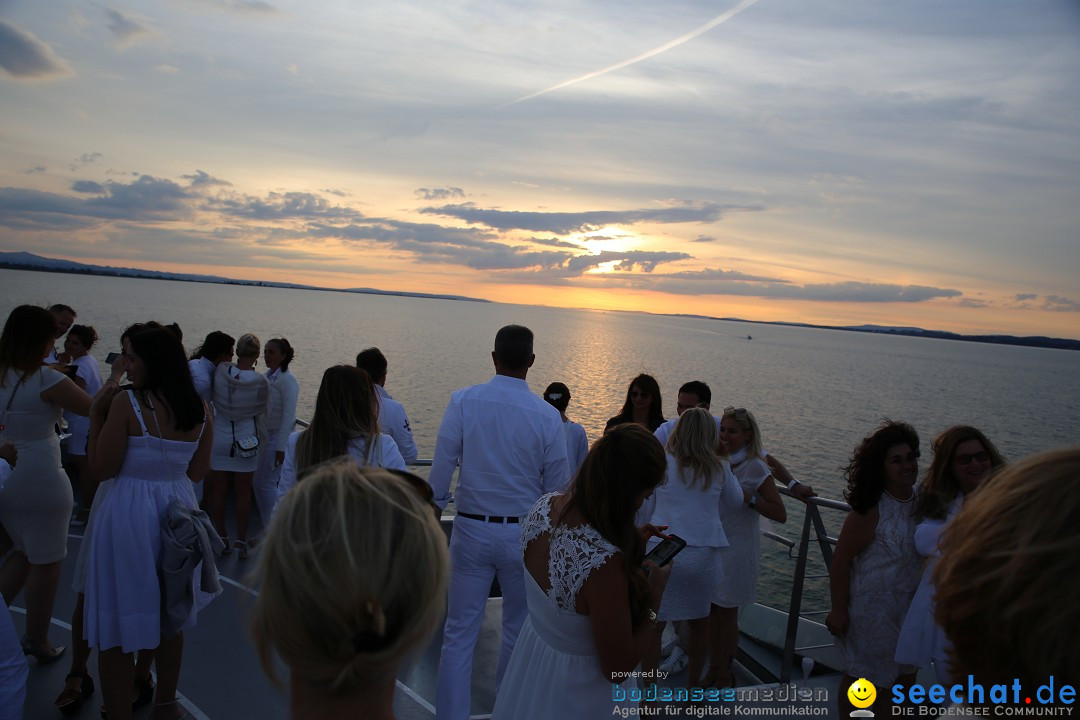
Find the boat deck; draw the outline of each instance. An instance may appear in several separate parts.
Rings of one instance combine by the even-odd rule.
[[[248,615],[255,593],[248,578],[256,559],[239,560],[235,552],[218,561],[224,593],[199,615],[197,627],[185,635],[184,663],[180,684],[180,702],[197,720],[288,720],[288,704],[285,692],[274,687],[262,671],[248,632]],[[399,676],[394,703],[398,720],[431,720],[434,716],[434,698],[442,633],[437,633],[430,644]],[[488,718],[494,702],[494,677],[498,654],[501,617],[501,598],[491,598],[488,605],[475,657],[472,698],[472,719]],[[61,717],[52,706],[69,669],[70,655],[50,665],[39,666],[31,659],[25,718],[35,720]],[[70,589],[73,562],[65,562],[52,622],[51,641],[70,646],[70,619],[76,596]],[[836,679],[826,676],[799,681],[800,687],[825,687],[832,698]],[[100,690],[83,707],[77,717],[99,718]],[[22,634],[26,619],[21,596],[11,608],[17,631]],[[79,534],[69,535],[69,557],[74,558],[83,539]],[[741,684],[754,683],[755,679],[741,666],[737,674]],[[685,671],[662,683],[674,687],[686,681]],[[90,673],[97,678],[96,654],[90,660]],[[135,718],[149,717],[149,707],[137,711]]]
[[[216,720],[232,719],[287,720],[288,702],[285,689],[276,689],[262,670],[249,635],[249,612],[256,594],[250,575],[255,566],[256,549],[248,560],[240,560],[235,551],[217,562],[224,593],[199,614],[197,627],[185,634],[184,662],[179,688],[180,702],[194,718]],[[759,672],[758,668],[779,668],[785,613],[754,605],[743,614],[744,637],[739,648],[743,662],[736,662],[736,679],[740,692],[773,690],[776,707],[791,704],[780,699],[791,688]],[[428,647],[400,671],[394,701],[395,714],[401,720],[432,720],[442,632],[437,632]],[[489,599],[474,659],[471,717],[477,720],[490,717],[495,695],[494,678],[498,658],[502,602],[498,597]],[[53,706],[70,666],[70,654],[53,664],[39,667],[31,660],[25,717],[30,720],[61,717]],[[50,638],[54,644],[71,645],[70,621],[76,594],[70,589],[74,562],[84,538],[77,531],[69,535],[69,560],[63,564],[60,588],[54,609]],[[797,686],[827,693],[830,701],[814,705],[822,709],[815,717],[836,717],[835,698],[837,676],[828,669],[832,665],[829,647],[815,671],[793,672]],[[21,595],[11,607],[16,629],[21,636],[25,626],[25,610]],[[101,700],[100,690],[84,706],[76,717],[97,718]],[[665,687],[685,687],[687,680],[685,670],[659,683]],[[685,711],[695,706],[682,702],[678,710],[666,708],[665,717],[691,716]],[[764,710],[769,704],[756,698],[743,702]],[[90,675],[98,678],[96,655],[90,656]],[[136,712],[135,718],[149,717],[149,707]],[[825,630],[817,625],[810,632]]]

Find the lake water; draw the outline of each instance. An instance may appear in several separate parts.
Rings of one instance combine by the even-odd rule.
[[[922,436],[925,467],[931,438],[942,429],[961,422],[981,427],[1009,459],[1080,441],[1080,356],[1078,352],[639,314],[344,293],[0,270],[0,314],[21,303],[65,303],[77,308],[80,323],[94,325],[102,339],[92,354],[102,362],[129,323],[151,319],[181,324],[189,352],[213,329],[238,337],[248,331],[263,339],[286,336],[297,351],[291,368],[300,383],[298,417],[310,417],[322,371],[336,362],[352,364],[359,349],[378,345],[390,362],[386,388],[408,411],[421,457],[431,457],[439,422],[452,389],[485,381],[493,374],[490,352],[497,328],[516,322],[534,330],[536,360],[527,381],[538,394],[550,381],[566,382],[573,396],[567,415],[583,424],[591,440],[598,437],[607,419],[620,409],[630,378],[645,371],[660,382],[666,416],[674,417],[677,388],[688,379],[705,380],[713,390],[713,410],[729,405],[744,406],[756,413],[766,447],[821,494],[839,498],[844,486],[839,472],[858,440],[884,416],[911,422]],[[765,560],[762,596],[773,603],[790,570],[782,550]],[[789,522],[783,533],[796,538],[802,516],[789,500]]]

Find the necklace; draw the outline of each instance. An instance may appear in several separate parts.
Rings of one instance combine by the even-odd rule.
[[[891,493],[887,488],[882,491],[891,498],[897,502],[902,504],[907,503],[912,501],[914,497],[914,492],[905,500],[900,499]]]

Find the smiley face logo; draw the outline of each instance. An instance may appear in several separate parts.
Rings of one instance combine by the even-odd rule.
[[[857,708],[863,709],[872,705],[876,698],[876,688],[872,683],[863,678],[859,678],[848,687],[847,696],[852,705]]]

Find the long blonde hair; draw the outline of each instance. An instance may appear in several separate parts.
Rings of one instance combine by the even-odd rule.
[[[347,365],[338,365],[329,368],[324,372],[310,426],[299,434],[296,446],[296,466],[298,479],[309,468],[335,457],[347,454],[350,441],[359,437],[365,438],[364,452],[366,456],[372,442],[376,441],[379,434],[377,397],[371,377],[363,370]]]
[[[273,660],[275,652],[304,681],[329,693],[347,693],[393,681],[401,660],[428,641],[443,617],[449,572],[446,538],[429,506],[405,480],[381,468],[361,468],[348,459],[340,458],[321,465],[281,501],[264,542],[256,571],[259,590],[253,613],[252,635],[265,673],[280,686]]]
[[[717,453],[718,437],[715,419],[708,411],[700,408],[689,408],[680,416],[667,442],[666,451],[674,457],[680,469],[690,469],[692,473],[688,487],[695,488],[701,479],[701,491],[707,490],[711,486],[713,474],[723,473],[723,465]]]

